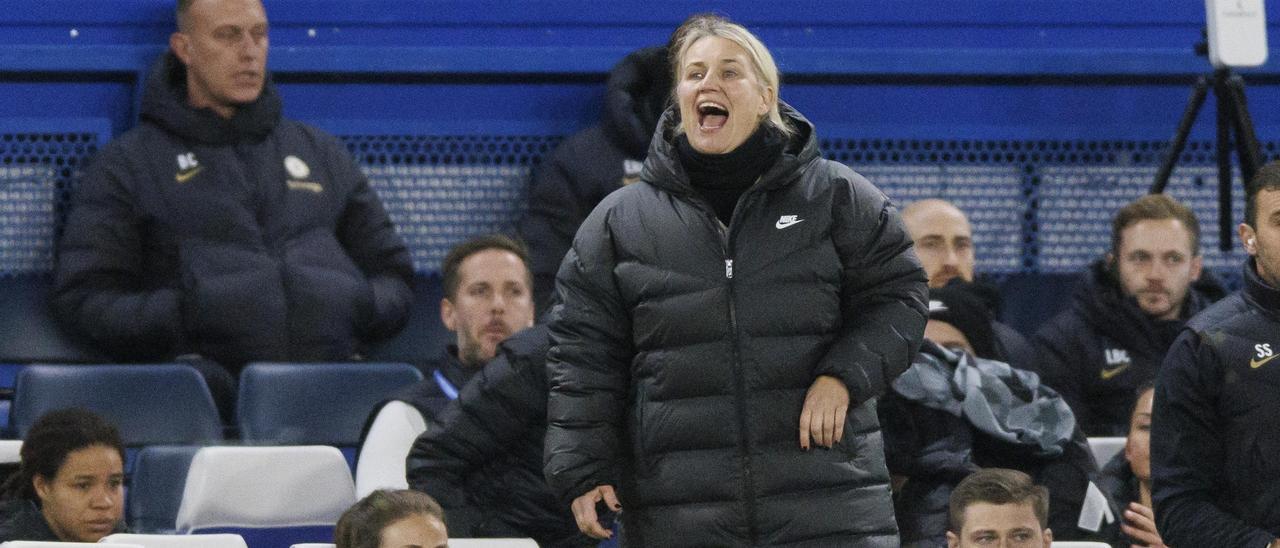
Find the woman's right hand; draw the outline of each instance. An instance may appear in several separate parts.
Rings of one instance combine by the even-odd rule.
[[[611,485],[601,485],[576,498],[572,503],[571,508],[576,522],[581,532],[593,538],[600,539],[610,539],[613,533],[600,524],[596,510],[596,504],[602,500],[613,512],[621,512],[621,506],[614,489]]]

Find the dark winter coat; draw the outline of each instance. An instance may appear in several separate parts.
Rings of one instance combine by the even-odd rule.
[[[1108,500],[1113,515],[1116,519],[1105,527],[1104,538],[1115,548],[1128,548],[1138,543],[1126,535],[1121,527],[1124,513],[1132,502],[1141,502],[1140,484],[1122,450],[1114,456],[1100,471],[1096,484]]]
[[[1244,288],[1193,318],[1169,351],[1156,382],[1152,419],[1151,450],[1154,509],[1162,539],[1170,546],[1263,547],[1280,535],[1280,434],[1277,428],[1277,388],[1280,384],[1280,360],[1274,360],[1280,350],[1280,290],[1267,284],[1257,275],[1252,258],[1245,265]]]
[[[151,73],[143,100],[142,123],[106,146],[75,189],[57,264],[54,301],[59,316],[121,360],[153,360],[194,353],[233,367],[251,360],[319,361],[349,358],[361,350],[361,343],[395,334],[408,316],[412,267],[409,255],[376,196],[340,141],[320,130],[280,117],[280,102],[269,82],[257,101],[241,108],[231,120],[185,104],[185,67],[168,53]]]
[[[26,499],[12,499],[0,502],[0,542],[4,542],[20,540],[25,541],[40,541],[63,542],[52,530],[40,509],[34,501]],[[122,533],[127,531],[122,521],[116,525],[113,533]]]
[[[1044,383],[1058,391],[1072,408],[1083,431],[1089,436],[1125,436],[1137,389],[1153,379],[1165,354],[1187,319],[1224,295],[1224,290],[1207,271],[1189,288],[1180,319],[1165,321],[1153,319],[1141,309],[1134,298],[1125,296],[1119,282],[1102,259],[1092,265],[1075,289],[1070,307],[1052,319],[1035,334],[1033,342],[1039,350],[1039,358],[1034,364]]]
[[[905,480],[895,492],[895,510],[904,547],[945,547],[950,493],[960,481],[980,468],[995,467],[1021,470],[1050,490],[1049,525],[1058,540],[1078,540],[1094,535],[1077,527],[1088,484],[1096,469],[1087,441],[1074,422],[1074,416],[1058,394],[1041,384],[1034,373],[1017,370],[1002,363],[950,352],[927,340],[909,371],[893,382],[891,390],[881,399],[878,410],[884,434],[886,457],[890,473]]]
[[[458,358],[456,346],[450,345],[444,355],[425,369],[429,372],[425,379],[397,390],[375,405],[368,416],[362,430],[359,446],[363,448],[370,429],[383,408],[392,401],[404,402],[419,412],[427,423],[431,422],[446,406],[456,398],[458,393],[479,370],[474,367],[468,367]]]
[[[444,408],[414,444],[406,461],[410,487],[431,494],[445,509],[451,537],[532,537],[543,547],[593,546],[598,543],[580,534],[568,506],[560,503],[548,487],[542,473],[543,441],[546,430],[546,410],[547,394],[545,362],[550,341],[546,326],[537,326],[516,334],[501,344],[497,355],[463,387],[457,400]]]
[[[887,383],[907,368],[920,343],[927,312],[926,280],[895,208],[876,188],[844,165],[821,159],[812,125],[786,106],[783,114],[797,130],[776,164],[742,195],[727,229],[690,185],[674,149],[678,110],[671,109],[654,138],[640,182],[609,195],[583,224],[556,280],[564,304],[561,317],[552,324],[546,474],[554,490],[567,501],[603,484],[620,489],[625,543],[641,546],[898,546],[875,404]],[[831,449],[799,449],[798,423],[805,394],[818,375],[836,376],[848,387],[851,403],[841,441]]]
[[[671,94],[671,75],[665,47],[652,47],[636,51],[627,56],[612,69],[606,85],[605,103],[600,123],[570,136],[536,170],[529,187],[528,210],[518,225],[519,232],[529,247],[531,270],[534,276],[534,301],[540,312],[548,310],[557,270],[580,224],[604,197],[626,184],[639,180],[642,163],[659,117]]]

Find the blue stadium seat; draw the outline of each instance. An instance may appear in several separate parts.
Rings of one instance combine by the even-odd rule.
[[[176,531],[176,519],[191,461],[201,446],[150,446],[138,451],[126,496],[126,521],[132,531],[142,533],[159,533],[168,534]]]
[[[402,363],[251,363],[241,372],[237,411],[242,440],[282,444],[327,444],[353,449],[358,444],[362,428],[373,407],[397,388],[420,381],[424,377],[415,367]]]
[[[416,276],[413,285],[414,295],[409,318],[405,326],[398,335],[372,348],[368,355],[370,361],[408,363],[415,366],[425,375],[430,374],[429,367],[443,355],[448,345],[455,340],[454,334],[445,328],[440,318],[440,304],[443,294],[440,275]]]
[[[191,462],[176,521],[178,533],[233,533],[241,535],[251,548],[287,548],[293,544],[332,541],[334,525],[343,512],[355,503],[354,486],[349,469],[337,448],[318,446],[247,447],[219,446],[200,448]]]
[[[11,418],[14,431],[23,438],[37,419],[48,411],[68,407],[83,407],[104,416],[119,428],[125,444],[131,446],[167,444],[196,444],[222,440],[222,427],[211,395],[202,377],[192,367],[176,364],[151,364],[147,365],[33,365],[26,367],[18,374]]]

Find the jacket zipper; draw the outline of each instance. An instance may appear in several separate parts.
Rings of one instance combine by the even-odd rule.
[[[755,485],[752,461],[750,450],[751,445],[746,411],[747,405],[747,390],[745,384],[745,373],[742,362],[739,340],[739,330],[736,312],[736,298],[733,281],[734,269],[734,258],[731,252],[731,228],[722,224],[710,208],[704,208],[719,231],[725,265],[725,282],[728,293],[728,311],[732,341],[732,366],[735,371],[734,378],[736,396],[738,403],[735,407],[739,430],[739,451],[743,469],[744,501],[749,540],[752,545],[756,545],[758,537],[756,520]],[[738,210],[749,191],[740,196],[730,220],[730,226],[738,216]]]

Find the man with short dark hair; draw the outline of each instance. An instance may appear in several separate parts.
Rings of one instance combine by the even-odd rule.
[[[1260,169],[1248,186],[1245,222],[1238,226],[1238,234],[1249,257],[1244,266],[1244,289],[1201,312],[1189,322],[1168,353],[1160,371],[1154,395],[1151,440],[1152,483],[1156,522],[1164,541],[1172,546],[1280,547],[1280,483],[1280,434],[1275,427],[1277,387],[1280,381],[1280,301],[1280,163],[1272,162]]]
[[[1119,209],[1112,223],[1112,247],[1104,258],[1094,263],[1076,288],[1070,306],[1043,326],[1032,339],[1040,351],[1035,367],[1046,384],[1060,392],[1072,408],[1086,436],[1122,436],[1127,432],[1135,388],[1155,377],[1158,366],[1187,319],[1224,295],[1224,291],[1208,273],[1202,273],[1198,220],[1189,208],[1164,194],[1144,196]]]
[[[1034,485],[1029,475],[1014,470],[987,468],[974,473],[961,481],[951,495],[949,513],[950,529],[947,534],[949,548],[985,547],[990,546],[1029,548],[1049,548],[1053,541],[1053,534],[1047,523],[1049,500],[1047,489]]]
[[[200,365],[224,410],[233,399],[235,372],[248,361],[323,361],[353,359],[371,343],[396,333],[408,317],[412,260],[373,190],[340,141],[324,132],[281,116],[282,106],[266,68],[269,41],[267,17],[260,0],[183,0],[178,7],[179,28],[147,80],[139,125],[107,145],[76,187],[58,255],[53,302],[59,317],[119,360],[169,360],[181,355]]]
[[[504,235],[486,235],[470,239],[452,247],[442,263],[443,297],[440,304],[441,319],[445,327],[456,334],[456,341],[429,371],[426,379],[397,391],[373,409],[366,427],[357,469],[357,487],[362,495],[375,487],[403,488],[407,486],[404,476],[404,458],[413,440],[442,409],[458,396],[464,385],[498,354],[498,345],[512,335],[533,325],[534,315],[530,271],[527,266],[527,251],[522,243]],[[378,478],[379,485],[367,485],[366,478]]]

